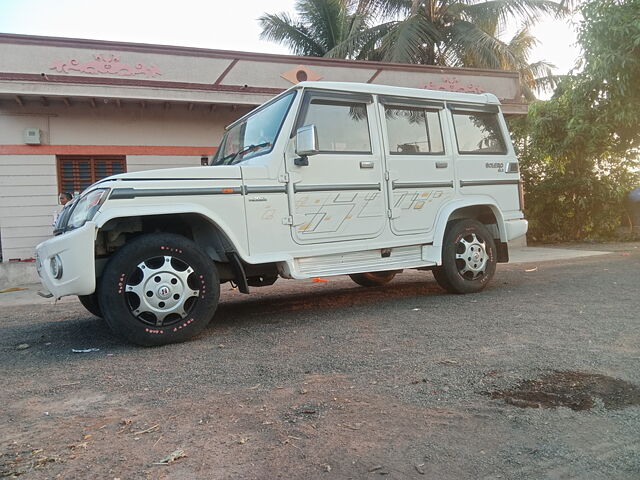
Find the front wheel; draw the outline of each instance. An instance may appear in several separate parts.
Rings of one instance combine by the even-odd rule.
[[[395,276],[397,272],[395,271],[380,271],[378,272],[372,272],[353,274],[349,275],[352,280],[359,285],[366,287],[370,287],[379,286],[389,283]]]
[[[433,269],[434,277],[440,286],[451,293],[461,294],[478,292],[484,288],[495,274],[496,266],[496,249],[494,239],[484,225],[477,221],[468,219],[454,220],[447,226],[442,251],[442,265]]]
[[[103,318],[103,316],[100,308],[97,291],[89,295],[79,295],[78,298],[80,302],[85,308],[88,311],[95,316],[99,318]]]
[[[202,331],[212,318],[219,300],[219,279],[215,264],[190,240],[177,234],[159,233],[142,235],[126,244],[112,256],[103,273],[99,293],[102,310],[105,319],[112,330],[129,341],[144,346],[152,346],[184,341]]]

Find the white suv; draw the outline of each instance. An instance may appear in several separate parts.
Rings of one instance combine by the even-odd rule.
[[[182,341],[203,330],[216,310],[221,282],[233,282],[241,291],[272,284],[279,277],[299,279],[346,274],[363,287],[385,284],[404,268],[432,270],[439,284],[452,293],[481,291],[493,276],[497,262],[508,262],[508,241],[525,234],[528,226],[522,212],[518,165],[497,98],[490,94],[465,94],[356,83],[302,82],[230,125],[210,166],[129,173],[113,176],[94,184],[63,210],[56,226],[55,237],[37,246],[37,266],[44,285],[55,296],[77,295],[90,312],[103,317],[114,331],[136,344],[153,345]]]

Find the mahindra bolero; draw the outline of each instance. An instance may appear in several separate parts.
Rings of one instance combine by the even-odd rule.
[[[490,94],[468,94],[353,83],[302,82],[229,125],[209,166],[146,171],[114,175],[91,186],[61,212],[53,237],[37,246],[37,268],[45,288],[56,297],[76,295],[89,311],[104,318],[114,332],[139,345],[156,345],[182,341],[202,331],[216,311],[221,283],[231,282],[242,292],[274,283],[278,277],[296,279],[347,274],[361,286],[383,285],[404,269],[431,270],[439,285],[451,293],[468,293],[481,291],[495,274],[496,263],[508,261],[508,241],[526,234],[527,222],[523,217],[518,163],[497,98]]]

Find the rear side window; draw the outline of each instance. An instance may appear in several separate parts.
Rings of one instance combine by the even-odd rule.
[[[316,125],[320,152],[361,153],[371,153],[371,145],[367,115],[366,103],[354,102],[316,98],[310,101],[304,118],[303,125]]]
[[[469,112],[455,111],[453,116],[456,138],[459,153],[464,154],[503,154],[507,153],[506,144],[501,130],[497,113],[481,112]]]
[[[444,149],[438,111],[410,107],[389,105],[385,107],[385,114],[390,154],[444,154]]]

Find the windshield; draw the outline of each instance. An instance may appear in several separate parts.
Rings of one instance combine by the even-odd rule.
[[[296,92],[291,92],[286,95],[263,107],[240,123],[235,125],[227,131],[215,156],[212,161],[212,165],[229,165],[241,162],[260,155],[270,152],[276,139],[287,112]]]

